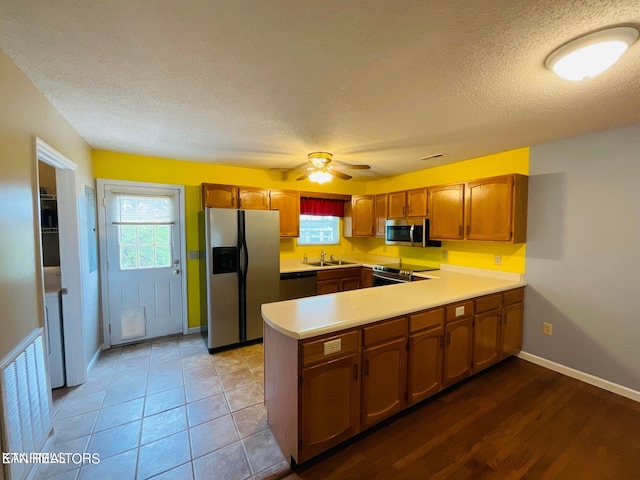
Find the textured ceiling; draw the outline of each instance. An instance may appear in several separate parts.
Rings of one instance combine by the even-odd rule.
[[[544,67],[544,59],[553,49],[577,36],[610,25],[640,25],[640,1],[543,0],[421,0],[256,0],[252,1],[170,0],[110,0],[100,1],[0,0],[0,46],[93,148],[222,164],[258,167],[293,167],[305,161],[307,152],[322,150],[333,152],[336,163],[369,163],[372,171],[353,171],[354,178],[365,179],[390,175],[619,126],[640,122],[640,42],[636,43],[610,71],[580,84],[561,80]],[[444,151],[446,158],[425,163],[417,158]]]

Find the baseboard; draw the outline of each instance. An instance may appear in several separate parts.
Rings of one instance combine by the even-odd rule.
[[[188,328],[187,334],[198,334],[202,332],[202,327],[198,327],[192,327]]]
[[[95,365],[99,358],[103,349],[103,345],[101,344],[93,356],[87,367],[87,373],[91,372],[91,371]]]
[[[611,392],[617,394],[640,403],[640,392],[587,373],[566,366],[535,355],[525,352],[520,352],[517,357],[530,362],[567,376]]]

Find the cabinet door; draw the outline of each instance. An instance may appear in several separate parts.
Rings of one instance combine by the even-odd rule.
[[[513,202],[514,180],[513,175],[490,178],[467,183],[466,212],[466,239],[471,240],[500,241],[511,241],[513,237]]]
[[[361,281],[360,277],[352,277],[350,278],[343,278],[340,282],[340,291],[344,291],[353,290],[361,288]]]
[[[496,363],[500,358],[500,340],[502,317],[500,308],[482,314],[476,315],[474,323],[473,360],[473,366],[472,373],[476,373]]]
[[[406,192],[395,192],[388,194],[388,219],[405,218],[406,212]]]
[[[302,369],[301,401],[300,418],[301,423],[300,462],[312,457],[349,438],[359,432],[360,390],[358,356],[355,354]],[[292,416],[297,413],[291,412]]]
[[[228,185],[210,184],[202,183],[202,189],[203,207],[224,208],[238,208],[238,201],[237,197],[238,193],[238,187]]]
[[[364,267],[362,267],[361,274],[361,288],[366,288],[373,287],[374,283],[373,276],[373,272],[372,268]]]
[[[352,236],[375,236],[375,196],[371,195],[367,195],[365,196],[352,196],[353,227]]]
[[[280,237],[299,237],[300,215],[300,197],[298,191],[274,190],[270,190],[270,210],[279,210],[280,224]]]
[[[239,187],[239,208],[246,209],[269,210],[269,191],[265,189],[248,187]]]
[[[375,206],[376,228],[376,237],[386,238],[386,225],[388,205],[388,195],[384,194],[382,195],[375,195]]]
[[[406,192],[407,198],[407,202],[406,217],[427,217],[427,191],[426,187],[421,189],[417,189]]]
[[[462,319],[446,324],[445,329],[444,372],[444,387],[447,387],[469,376],[471,372],[473,329],[473,317],[463,317]]]
[[[444,340],[443,329],[439,327],[410,335],[409,340],[408,359],[407,400],[409,405],[416,403],[440,391],[443,386],[443,350]]]
[[[428,206],[430,222],[430,237],[434,239],[445,240],[462,240],[464,237],[463,217],[464,207],[464,185],[462,184],[429,187],[428,192]]]
[[[362,407],[362,427],[366,428],[402,410],[405,406],[406,376],[406,337],[402,337],[376,346],[366,348],[363,352]]]
[[[523,322],[523,312],[524,310],[523,303],[517,303],[503,308],[502,319],[502,323],[501,358],[505,358],[518,352],[522,346]]]
[[[317,294],[319,295],[340,292],[340,279],[333,279],[331,280],[327,280],[317,281]]]

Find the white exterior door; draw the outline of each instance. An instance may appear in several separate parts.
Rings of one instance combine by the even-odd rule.
[[[103,187],[104,201],[104,235],[106,255],[106,299],[105,297],[110,345],[118,345],[183,332],[184,317],[183,278],[183,264],[181,189],[135,186],[105,183]]]

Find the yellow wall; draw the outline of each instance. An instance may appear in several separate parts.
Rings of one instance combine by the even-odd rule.
[[[284,175],[280,172],[261,169],[245,168],[142,156],[104,151],[93,151],[94,173],[96,178],[182,185],[185,187],[186,247],[188,251],[199,251],[198,214],[201,209],[201,183],[214,183],[253,186],[275,189],[285,189],[350,194],[365,194],[366,184],[361,182],[332,182],[321,187],[308,181],[295,181],[297,174]],[[190,260],[187,267],[187,284],[189,327],[196,327],[200,325],[200,283],[198,261]],[[306,250],[310,256],[319,256],[319,248],[313,247],[306,249],[296,246],[294,239],[283,239],[280,244],[283,257],[292,256],[302,257]],[[355,251],[351,243],[343,239],[341,245],[330,251],[338,253]]]
[[[458,182],[509,173],[528,174],[529,148],[511,151],[415,172],[372,182],[334,182],[320,186],[307,181],[297,182],[294,175],[284,176],[280,173],[261,169],[244,168],[101,151],[94,151],[94,172],[97,178],[185,185],[186,235],[187,250],[199,250],[198,223],[198,213],[201,209],[200,185],[204,182],[300,190],[350,194],[383,193],[445,183]],[[525,266],[525,246],[472,242],[443,242],[443,248],[418,248],[386,246],[383,239],[359,238],[341,238],[340,244],[324,248],[331,254],[364,253],[401,257],[405,262],[436,265],[443,263],[523,273]],[[200,326],[200,282],[197,261],[189,261],[187,271],[189,327]],[[295,239],[280,239],[280,250],[282,258],[301,258],[306,253],[310,258],[319,256],[320,246],[298,246]],[[499,268],[493,264],[494,255],[502,255],[502,264]],[[448,250],[448,260],[442,260],[442,250]]]
[[[525,245],[515,245],[487,242],[444,241],[441,248],[431,248],[423,249],[408,247],[398,247],[385,245],[383,239],[370,239],[367,252],[371,254],[399,256],[405,261],[412,263],[421,263],[429,265],[449,264],[519,273],[525,273]],[[460,182],[512,173],[529,174],[529,149],[528,147],[432,168],[367,183],[367,194],[377,194],[435,185]],[[498,266],[494,265],[495,254],[502,256],[502,264]],[[441,255],[443,250],[447,251],[448,259],[444,260]]]

